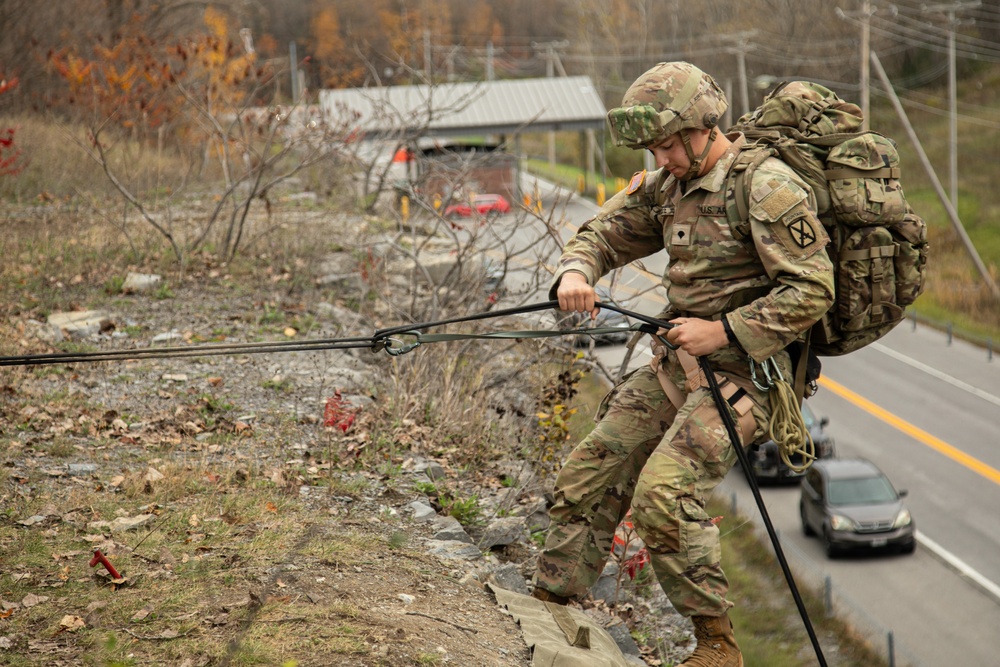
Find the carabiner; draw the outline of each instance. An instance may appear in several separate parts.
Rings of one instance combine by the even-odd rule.
[[[748,359],[750,374],[753,383],[760,391],[768,391],[775,385],[775,381],[772,375],[772,369],[779,382],[784,382],[783,375],[779,367],[771,356],[759,364],[764,377],[764,382],[759,381],[756,370],[756,362],[751,358]]]
[[[404,332],[403,335],[411,335],[415,337],[414,343],[405,344],[399,339],[389,337],[381,339],[384,344],[384,350],[391,356],[400,356],[412,351],[421,345],[419,333],[415,332]],[[394,344],[400,347],[393,347]]]

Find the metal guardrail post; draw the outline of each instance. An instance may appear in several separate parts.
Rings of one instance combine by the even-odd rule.
[[[895,667],[894,633],[890,630],[887,634],[888,662],[889,667]]]
[[[828,617],[833,616],[832,589],[832,579],[828,574],[824,580],[824,606],[825,612]]]

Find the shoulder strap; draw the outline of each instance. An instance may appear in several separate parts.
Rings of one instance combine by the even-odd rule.
[[[750,190],[752,186],[753,174],[758,166],[770,157],[776,155],[775,149],[767,145],[753,144],[742,149],[729,173],[727,183],[727,216],[735,239],[745,246],[750,238]]]

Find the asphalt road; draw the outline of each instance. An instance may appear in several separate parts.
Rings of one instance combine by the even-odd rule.
[[[839,457],[862,456],[880,465],[897,487],[908,490],[907,502],[919,530],[918,547],[913,555],[871,553],[828,560],[818,540],[803,536],[798,515],[799,487],[765,487],[762,495],[801,586],[830,583],[835,607],[886,653],[891,631],[896,665],[1000,665],[1000,418],[1000,357],[988,362],[986,351],[956,340],[949,344],[944,333],[905,322],[882,341],[845,357],[825,359],[821,391],[810,401],[817,414],[829,417]],[[646,262],[646,271],[629,268],[618,278],[619,295],[635,295],[626,307],[655,315],[665,303],[661,290],[648,288],[657,285],[665,257]],[[716,493],[728,502],[735,500],[741,513],[751,516],[764,534],[750,490],[739,469],[733,472]],[[574,199],[566,208],[567,229],[572,230],[594,213],[593,205]],[[622,346],[598,347],[599,358],[610,368],[617,368],[624,353]],[[640,349],[632,362],[632,367],[649,359]]]

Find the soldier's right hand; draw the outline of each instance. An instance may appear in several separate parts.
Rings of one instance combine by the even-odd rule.
[[[597,298],[594,288],[588,284],[586,278],[583,274],[573,271],[569,271],[562,276],[557,291],[560,310],[571,312],[589,312],[592,319],[596,319],[600,309],[595,306]]]

